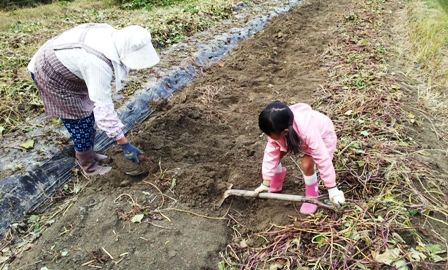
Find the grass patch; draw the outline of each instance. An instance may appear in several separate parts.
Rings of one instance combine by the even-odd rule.
[[[409,17],[407,30],[408,32],[412,54],[410,55],[415,62],[435,67],[442,63],[446,55],[445,51],[448,45],[448,15],[437,0],[429,0],[427,1],[412,1],[407,7]],[[442,71],[448,74],[446,70]],[[445,79],[442,83],[446,83]]]
[[[438,3],[442,6],[446,13],[447,11],[448,13],[448,0],[438,0]]]
[[[437,128],[441,130],[439,137],[446,142],[448,141],[448,76],[448,14],[446,10],[448,3],[446,0],[419,0],[417,1],[412,1],[408,4],[399,21],[398,28],[402,29],[403,36],[398,39],[404,41],[399,47],[403,49],[400,51],[402,59],[415,64],[406,68],[405,75],[409,75],[415,78],[412,85],[417,93],[419,102],[425,105],[429,112],[438,120],[435,124]]]

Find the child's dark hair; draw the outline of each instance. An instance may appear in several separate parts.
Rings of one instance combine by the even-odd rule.
[[[297,155],[300,151],[301,139],[294,129],[293,126],[294,116],[290,108],[285,104],[279,101],[275,101],[267,105],[264,110],[260,113],[259,118],[259,127],[263,133],[267,134],[268,136],[272,134],[280,135],[282,131],[288,128],[288,135],[286,136],[286,140],[288,147],[288,152],[292,152]]]

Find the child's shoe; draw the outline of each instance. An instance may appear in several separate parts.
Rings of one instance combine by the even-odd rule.
[[[315,197],[319,196],[318,189],[318,182],[315,183],[310,185],[306,185],[305,183],[305,195],[308,197]],[[310,203],[303,203],[300,209],[300,213],[308,215],[310,214],[314,214],[317,210],[318,206],[314,204]]]
[[[280,192],[282,189],[282,185],[285,179],[286,173],[286,168],[284,167],[282,167],[282,171],[278,173],[275,173],[273,178],[270,183],[270,185],[269,192],[271,193]]]

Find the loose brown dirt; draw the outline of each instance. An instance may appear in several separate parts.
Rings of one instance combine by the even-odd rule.
[[[222,207],[215,206],[230,183],[235,189],[255,189],[261,183],[261,162],[266,139],[257,127],[258,114],[267,103],[276,100],[292,103],[302,102],[312,104],[318,94],[319,85],[325,80],[321,56],[331,39],[327,30],[333,26],[344,11],[350,9],[352,4],[351,0],[323,1],[313,0],[272,20],[265,29],[248,40],[242,41],[232,53],[220,63],[204,69],[201,77],[192,84],[176,92],[170,99],[153,101],[154,114],[129,134],[130,140],[144,151],[157,167],[155,173],[141,176],[130,176],[123,173],[119,150],[116,146],[108,150],[109,159],[105,163],[114,167],[111,174],[91,180],[76,200],[72,200],[61,218],[43,232],[41,237],[37,240],[11,264],[10,269],[70,269],[94,267],[105,269],[218,269],[219,254],[236,235],[268,230],[272,224],[287,225],[291,218],[303,219],[298,210],[300,203],[239,198],[228,198]],[[288,170],[283,192],[289,194],[304,194],[300,170],[289,158],[283,161]],[[140,223],[131,221],[139,213],[146,213]],[[392,10],[400,8],[400,3],[389,3]],[[234,223],[241,225],[238,231],[231,229]],[[255,241],[247,244],[259,246]]]

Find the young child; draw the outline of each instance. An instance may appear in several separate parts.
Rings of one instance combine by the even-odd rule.
[[[259,127],[267,136],[268,141],[264,153],[262,168],[263,183],[255,190],[256,194],[263,192],[278,192],[282,190],[282,186],[286,173],[286,168],[282,167],[280,161],[285,154],[290,152],[294,154],[304,153],[301,164],[305,186],[305,195],[311,197],[316,197],[319,195],[318,190],[318,182],[315,170],[315,163],[320,173],[320,176],[328,190],[330,201],[337,206],[346,202],[343,192],[339,190],[336,184],[335,170],[332,162],[333,154],[336,148],[337,138],[332,121],[325,115],[313,110],[309,105],[301,103],[296,104],[289,107],[284,103],[276,101],[271,103],[263,110],[259,116]],[[301,207],[300,212],[304,214],[311,214],[315,213],[317,209],[317,205],[309,203],[304,203]]]

